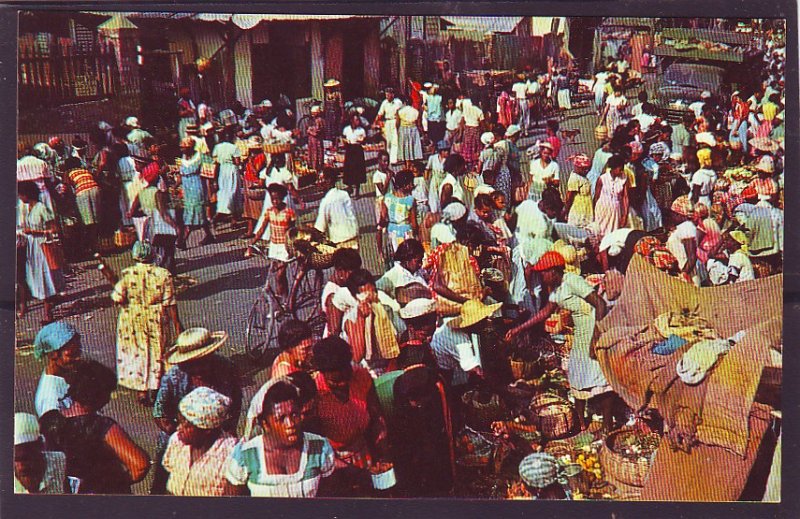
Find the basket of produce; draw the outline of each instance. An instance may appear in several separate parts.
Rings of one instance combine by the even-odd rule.
[[[599,460],[606,473],[609,480],[612,484],[617,482],[634,487],[643,487],[647,475],[649,471],[661,438],[655,433],[647,433],[636,429],[626,428],[611,433],[607,437],[599,454]]]
[[[539,358],[539,353],[531,348],[524,346],[516,346],[513,350],[509,359],[512,374],[515,380],[530,380],[540,375],[542,370],[537,373],[537,362]]]
[[[529,408],[533,420],[544,438],[550,440],[562,438],[566,436],[573,430],[574,422],[574,410],[569,401],[551,393],[545,393],[533,398],[529,406]]]
[[[465,427],[457,437],[455,442],[456,456],[456,461],[459,465],[471,467],[483,467],[488,466],[491,460],[492,452],[494,445],[486,436],[469,427]]]
[[[478,390],[472,390],[467,392],[462,396],[462,400],[465,405],[465,420],[467,424],[474,429],[484,431],[489,431],[493,422],[499,421],[503,421],[508,418],[508,412],[497,394]]]
[[[323,270],[331,267],[334,253],[337,248],[325,240],[316,229],[307,227],[290,229],[287,236],[287,250],[291,256],[308,256],[310,268]]]
[[[265,143],[263,147],[266,154],[278,154],[287,153],[291,152],[292,148],[292,143]]]
[[[609,134],[607,125],[598,125],[595,129],[595,138],[601,142],[607,140]]]

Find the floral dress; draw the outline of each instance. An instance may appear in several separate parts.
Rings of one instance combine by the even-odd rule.
[[[387,208],[388,216],[388,223],[387,230],[389,238],[393,251],[396,251],[400,244],[404,241],[414,237],[413,230],[410,224],[410,215],[414,205],[414,197],[410,195],[403,197],[398,197],[392,193],[387,193],[384,199],[384,203]]]
[[[161,376],[164,370],[162,360],[171,341],[169,321],[166,309],[176,304],[172,275],[166,269],[150,264],[138,263],[124,270],[111,295],[113,301],[122,306],[117,326],[117,373],[119,385],[137,391],[158,390]]]
[[[626,195],[625,186],[628,180],[625,176],[617,178],[613,177],[610,173],[605,173],[598,179],[602,182],[601,189],[602,189],[596,204],[594,219],[598,227],[599,236],[601,237],[622,227],[622,220],[625,215],[623,206],[626,202],[624,199]]]
[[[591,182],[585,177],[573,172],[568,179],[567,188],[567,192],[575,192],[575,196],[567,220],[570,225],[574,225],[578,227],[586,227],[594,221],[594,213],[591,195]]]

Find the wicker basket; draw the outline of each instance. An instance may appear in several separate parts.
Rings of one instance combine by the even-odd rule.
[[[527,380],[531,378],[536,367],[536,362],[532,361],[524,361],[511,358],[510,361],[511,372],[515,380]]]
[[[247,195],[248,199],[256,201],[264,201],[267,195],[267,188],[249,188],[244,191]]]
[[[137,235],[134,227],[129,227],[118,230],[114,233],[113,241],[115,248],[121,249],[125,249],[131,247],[135,243],[137,239]]]
[[[270,154],[278,154],[287,153],[291,152],[292,148],[291,143],[282,143],[278,144],[264,144],[264,149],[265,153]]]
[[[543,437],[547,439],[555,439],[562,438],[570,434],[574,426],[574,408],[568,403],[558,403],[540,407],[536,415],[538,422],[538,427]]]
[[[608,435],[599,453],[599,460],[604,469],[606,475],[612,484],[616,482],[633,487],[643,487],[647,475],[650,469],[652,462],[652,458],[644,459],[633,461],[627,458],[614,450],[617,439],[626,434],[630,434],[634,432],[632,429],[621,429]]]
[[[486,395],[474,390],[466,393],[462,396],[462,400],[465,405],[465,417],[467,425],[479,431],[489,431],[493,422],[506,420],[508,413],[497,394]]]
[[[595,138],[599,141],[603,141],[607,139],[609,134],[607,125],[598,125],[595,129]]]

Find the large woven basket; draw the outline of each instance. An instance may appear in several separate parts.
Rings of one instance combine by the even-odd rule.
[[[113,239],[115,247],[120,249],[124,249],[132,246],[137,240],[137,235],[134,227],[127,227],[116,231],[115,232]]]
[[[570,434],[573,429],[575,421],[574,410],[568,400],[564,399],[557,395],[545,393],[533,398],[529,406],[531,417],[544,438],[550,440],[562,438]]]
[[[274,154],[289,153],[292,149],[292,145],[289,143],[282,143],[278,144],[264,144],[264,149],[265,153],[270,154]]]
[[[644,486],[644,482],[652,464],[652,458],[642,459],[635,461],[629,459],[615,451],[616,442],[622,435],[633,434],[634,430],[626,428],[610,433],[607,437],[599,453],[599,460],[609,480],[612,484],[618,482],[628,486],[640,488]]]

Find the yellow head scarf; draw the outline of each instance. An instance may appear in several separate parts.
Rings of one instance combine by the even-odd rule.
[[[558,240],[553,245],[551,249],[552,250],[559,253],[564,258],[565,264],[565,271],[580,275],[581,271],[580,266],[580,260],[579,260],[576,248],[562,240]]]
[[[711,151],[708,147],[697,151],[697,156],[701,167],[707,167],[712,165],[711,157]]]
[[[735,230],[730,233],[730,237],[735,241],[741,245],[740,249],[744,254],[749,254],[749,240],[744,232],[740,230]]]

